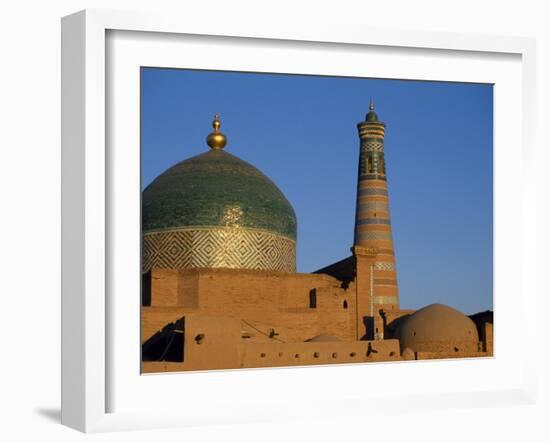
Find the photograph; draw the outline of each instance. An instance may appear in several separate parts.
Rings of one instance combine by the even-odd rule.
[[[273,73],[140,67],[140,126],[141,180],[141,199],[141,344],[141,374],[154,373],[366,363],[493,357],[493,84]]]
[[[367,438],[389,441],[453,442],[543,440],[550,414],[550,361],[545,313],[550,309],[550,234],[550,132],[544,125],[550,118],[550,28],[544,2],[463,1],[451,7],[432,0],[379,2],[227,1],[21,0],[3,3],[2,131],[3,312],[2,421],[0,441],[147,442],[156,439],[209,442],[355,442]]]

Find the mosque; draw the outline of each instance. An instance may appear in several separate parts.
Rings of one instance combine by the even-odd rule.
[[[142,373],[244,368],[493,356],[493,317],[490,311],[468,316],[446,305],[432,304],[415,311],[400,309],[395,255],[390,218],[388,187],[384,154],[385,124],[379,120],[371,100],[369,112],[357,126],[360,141],[354,238],[349,257],[311,273],[296,273],[296,250],[297,220],[293,207],[274,183],[258,169],[224,150],[228,138],[221,132],[219,116],[215,116],[212,133],[206,137],[209,151],[175,164],[155,179],[142,193],[142,300],[141,317]]]

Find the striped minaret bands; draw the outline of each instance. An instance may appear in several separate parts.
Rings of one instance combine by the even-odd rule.
[[[360,147],[354,245],[367,248],[373,248],[377,249],[376,261],[373,268],[374,282],[374,303],[377,308],[398,308],[398,290],[393,242],[390,215],[387,180],[384,152],[384,141],[386,125],[378,119],[371,99],[369,112],[364,120],[357,125],[360,139]]]

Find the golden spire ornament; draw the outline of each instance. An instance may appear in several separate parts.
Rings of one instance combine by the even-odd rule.
[[[227,139],[225,135],[220,132],[220,128],[221,124],[217,112],[212,123],[212,127],[214,128],[214,132],[209,134],[206,140],[211,149],[218,150],[223,149],[227,143]]]

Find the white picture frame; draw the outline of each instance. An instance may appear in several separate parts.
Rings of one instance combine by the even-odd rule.
[[[108,65],[117,54],[108,50],[107,34],[114,32],[185,39],[185,36],[215,36],[221,39],[240,39],[259,43],[268,41],[273,45],[333,45],[339,48],[373,48],[382,53],[398,47],[404,53],[416,49],[427,50],[435,58],[453,54],[469,54],[481,61],[492,54],[515,57],[521,69],[520,91],[509,91],[518,101],[520,109],[515,109],[515,115],[521,115],[521,127],[511,137],[520,144],[522,187],[516,190],[522,209],[517,225],[521,230],[520,241],[509,245],[495,239],[495,261],[516,291],[514,300],[520,311],[528,305],[536,305],[535,268],[536,245],[534,224],[535,178],[533,174],[535,83],[535,48],[533,39],[406,31],[399,32],[367,28],[355,28],[319,23],[298,26],[241,21],[213,22],[205,17],[172,17],[138,13],[86,10],[63,18],[62,25],[62,400],[62,423],[85,432],[192,425],[222,422],[248,422],[299,417],[351,414],[367,415],[375,410],[393,412],[404,410],[468,407],[472,404],[489,406],[501,403],[533,403],[535,395],[535,324],[533,320],[522,326],[522,352],[510,383],[485,389],[474,385],[469,391],[466,381],[460,392],[438,392],[437,387],[423,395],[411,390],[407,395],[397,386],[373,393],[359,390],[354,395],[320,394],[309,388],[303,370],[253,370],[255,376],[232,372],[203,373],[192,378],[192,382],[205,388],[214,381],[222,387],[230,383],[234,388],[219,388],[220,401],[200,407],[199,389],[193,390],[199,404],[194,412],[184,407],[170,411],[145,404],[133,410],[114,407],[108,398],[115,387],[112,374],[114,357],[108,329],[116,319],[109,296],[112,288],[109,245],[113,240],[113,197],[110,171],[113,167],[106,124],[111,117],[108,105],[109,84]],[[235,399],[234,393],[282,382],[294,382],[310,394],[309,407],[274,400],[273,407],[258,407],[252,394]],[[464,361],[429,365],[431,370],[461,370],[473,378],[479,369],[479,361]],[[360,378],[364,365],[326,367],[323,376],[334,376],[338,369],[349,379]],[[418,371],[413,365],[396,367],[392,364],[373,364],[399,375],[405,369],[412,374]],[[163,388],[178,388],[170,376],[156,376]],[[506,258],[507,254],[513,254],[517,266],[508,268]],[[495,279],[495,290],[507,291],[499,281]],[[505,145],[496,130],[495,145]],[[496,308],[506,312],[505,303],[496,301]],[[496,333],[496,339],[507,334],[502,326]],[[505,118],[496,110],[494,120]],[[502,221],[495,210],[495,225]],[[226,412],[232,407],[241,413]],[[500,359],[497,345],[495,362]],[[254,387],[246,387],[252,378]],[[502,346],[503,361],[507,350]],[[499,170],[495,169],[497,186]],[[362,400],[375,397],[377,401]]]

